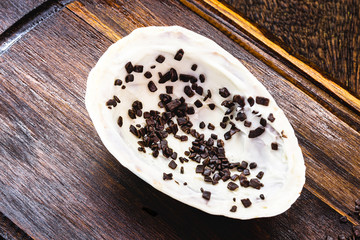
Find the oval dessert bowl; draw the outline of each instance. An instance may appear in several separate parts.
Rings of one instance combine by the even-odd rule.
[[[125,167],[158,190],[182,202],[211,214],[220,215],[240,219],[246,219],[275,216],[287,210],[299,196],[305,181],[305,169],[303,157],[292,127],[283,112],[263,85],[234,57],[210,39],[178,26],[169,27],[148,27],[136,29],[130,34],[109,47],[89,74],[85,100],[88,112],[103,143],[113,156]]]

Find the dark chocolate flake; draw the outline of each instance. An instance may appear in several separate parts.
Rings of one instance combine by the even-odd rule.
[[[247,199],[241,199],[241,201],[244,207],[246,208],[250,207],[252,203],[251,202],[249,199],[250,198],[245,198]]]
[[[252,107],[253,106],[255,101],[254,100],[252,97],[249,97],[247,100],[250,106]]]
[[[219,89],[219,92],[220,96],[224,97],[222,98],[226,98],[231,95],[230,94],[230,93],[226,87]]]
[[[260,189],[263,185],[257,178],[252,178],[254,179],[250,179],[249,186],[250,186],[256,189]]]
[[[205,82],[205,78],[204,74],[200,74],[199,77],[200,82],[203,83]],[[207,97],[211,98],[211,93],[210,96]]]
[[[117,103],[120,103],[121,102],[119,98],[118,97],[114,95],[113,98]]]
[[[172,180],[173,178],[173,174],[171,173],[168,174],[164,173],[163,174],[163,180]]]
[[[208,125],[208,129],[213,130],[215,129],[215,126],[213,124],[209,123]]]
[[[117,122],[117,125],[118,123],[119,127],[122,127],[123,123],[123,119],[120,115]]]
[[[275,120],[275,118],[271,112],[268,117],[268,119],[270,122],[274,122]]]
[[[201,86],[197,86],[195,89],[195,91],[197,94],[202,95],[203,93],[203,88]]]
[[[184,168],[185,167],[181,166],[180,171],[181,174],[184,174]]]
[[[130,74],[133,70],[134,67],[133,66],[131,62],[128,62],[125,66],[125,68],[128,74],[129,73]]]
[[[230,210],[230,212],[236,212],[237,210],[237,206],[233,205]]]
[[[162,55],[159,55],[156,59],[157,62],[159,63],[163,63],[165,59],[166,58]]]
[[[115,86],[121,86],[122,84],[122,80],[118,79],[116,79],[114,83]]]
[[[194,105],[198,108],[202,107],[203,105],[201,101],[200,100],[196,100],[194,103]]]
[[[196,168],[196,173],[201,173],[201,175],[204,171],[204,165],[197,165]]]
[[[252,169],[253,169],[257,167],[257,163],[253,162],[251,162],[249,166],[251,170]]]
[[[245,121],[244,124],[245,127],[251,127],[252,123],[248,121]]]
[[[260,194],[260,197],[263,201],[265,198],[266,197],[262,194]]]
[[[172,94],[173,92],[173,86],[166,86],[166,93],[168,94]]]
[[[256,128],[255,130],[251,130],[249,133],[248,137],[251,138],[255,138],[259,136],[265,132],[265,128],[261,127]]]
[[[238,120],[243,121],[247,119],[247,118],[246,114],[243,112],[238,112],[236,118],[235,116],[235,120],[240,121]]]
[[[134,80],[134,78],[133,74],[130,74],[125,77],[125,81],[126,83],[131,82],[135,81]]]
[[[148,79],[150,79],[152,76],[151,72],[148,71],[144,73],[144,76]]]
[[[143,65],[135,65],[134,68],[134,72],[140,73],[143,72]]]
[[[200,121],[199,127],[202,129],[204,129],[206,125],[205,124],[203,121],[201,123]]]
[[[193,91],[190,86],[185,86],[184,88],[184,92],[187,96],[191,98],[193,96],[194,96],[195,93]]]
[[[211,103],[212,104],[208,104],[209,108],[212,110],[216,109],[215,108],[215,104]]]
[[[271,143],[271,149],[274,150],[278,150],[278,144],[276,142],[272,142],[274,143]]]
[[[180,77],[180,80],[184,82],[189,82],[189,80],[192,84],[193,83],[197,82],[197,78],[191,75],[185,74],[180,74],[179,79]]]
[[[207,191],[202,191],[202,197],[207,200],[210,200],[211,196],[211,192]]]
[[[193,64],[191,67],[191,70],[196,71],[197,67],[198,67],[197,64]]]
[[[175,60],[180,61],[181,61],[182,58],[184,54],[184,50],[183,49],[179,49],[174,57]]]
[[[261,170],[256,176],[257,178],[262,179],[262,178],[264,174],[263,170],[262,172]]]
[[[262,97],[257,96],[256,99],[256,103],[260,105],[268,106],[269,105],[269,101],[270,101],[268,98]]]
[[[167,165],[172,169],[176,169],[177,165],[175,161],[171,160],[173,161],[169,161],[171,162]]]
[[[261,126],[266,127],[267,123],[267,120],[263,118],[261,118],[260,121],[260,125],[263,125]]]
[[[232,182],[229,182],[227,186],[228,189],[232,191],[233,191],[239,187],[236,183]]]
[[[139,133],[135,126],[131,125],[130,125],[129,129],[131,133],[137,137],[141,137],[139,135]]]
[[[117,105],[117,101],[115,99],[111,99],[106,102],[106,106],[111,106],[116,107]]]

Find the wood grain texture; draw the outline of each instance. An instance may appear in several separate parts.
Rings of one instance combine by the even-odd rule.
[[[27,34],[0,57],[0,141],[0,179],[0,210],[29,235],[36,239],[203,239],[232,239],[242,234],[242,239],[324,239],[328,234],[334,237],[343,232],[350,232],[351,223],[341,224],[338,217],[353,210],[354,200],[358,198],[360,163],[358,151],[359,133],[281,75],[210,24],[177,1],[83,1],[72,3],[65,9],[43,22]],[[110,44],[140,26],[177,24],[198,32],[214,40],[240,60],[267,88],[282,108],[294,127],[305,157],[307,168],[307,184],[300,198],[288,212],[274,218],[240,221],[209,215],[180,203],[155,190],[123,167],[107,152],[97,135],[88,116],[83,102],[87,75],[98,59]],[[146,209],[154,210],[157,214],[149,214]],[[350,219],[355,224],[357,219]]]
[[[4,32],[5,30],[32,10],[40,5],[46,1],[47,0],[35,0],[17,1],[7,0],[4,0],[0,1],[0,34]]]
[[[291,54],[306,61],[310,65],[320,70],[335,81],[358,97],[360,97],[360,48],[359,44],[360,40],[360,2],[356,0],[347,1],[347,0],[338,1],[334,0],[324,1],[305,1],[297,0],[293,1],[277,0],[243,0],[239,1],[229,0],[221,0],[230,5],[243,16],[260,27],[263,33],[278,42]]]

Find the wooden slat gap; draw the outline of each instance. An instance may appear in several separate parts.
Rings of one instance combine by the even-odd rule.
[[[252,24],[230,9],[218,1],[210,0],[180,0],[183,4],[199,15],[204,18],[220,30],[233,39],[237,37],[223,29],[220,29],[220,25],[224,24],[224,18],[226,18],[227,27],[232,26],[269,50],[275,59],[288,63],[287,65],[292,65],[292,69],[308,79],[315,85],[328,92],[332,97],[351,110],[357,115],[360,116],[360,100],[338,85],[325,77],[320,73],[303,62],[288,53],[282,48],[264,36],[261,31]],[[208,12],[204,12],[204,6]],[[264,58],[259,60],[264,62]]]
[[[36,8],[26,14],[11,26],[3,32],[0,36],[0,56],[4,54],[10,47],[20,39],[27,33],[42,22],[56,13],[62,10],[71,0],[49,0],[40,5]]]

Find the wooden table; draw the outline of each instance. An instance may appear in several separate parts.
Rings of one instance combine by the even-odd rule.
[[[328,235],[336,239],[339,234],[351,235],[353,225],[358,225],[360,221],[354,214],[355,200],[360,198],[360,101],[339,83],[318,72],[315,67],[286,52],[287,47],[275,43],[256,27],[226,5],[213,0],[169,0],[165,1],[145,0],[127,1],[93,0],[65,1],[57,0],[17,1],[5,0],[0,3],[0,174],[0,237],[8,239],[208,239],[325,239]],[[307,169],[305,187],[298,201],[286,212],[276,217],[241,221],[210,215],[178,202],[153,189],[122,166],[103,146],[89,118],[84,105],[84,98],[87,75],[101,55],[112,43],[128,34],[136,28],[151,25],[180,25],[213,39],[240,60],[265,86],[274,97],[294,128],[304,155]],[[339,220],[341,216],[346,216],[348,220],[345,224]]]

